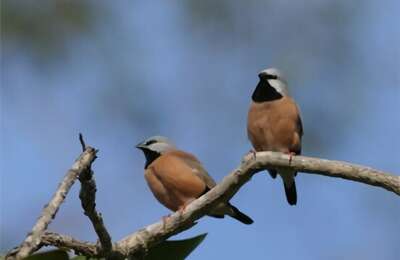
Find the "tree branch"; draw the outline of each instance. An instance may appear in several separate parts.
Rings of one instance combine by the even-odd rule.
[[[86,170],[96,158],[96,152],[92,147],[88,147],[79,157],[75,162],[70,170],[66,174],[49,203],[45,206],[41,214],[33,228],[31,232],[29,233],[19,249],[16,253],[16,258],[20,259],[24,258],[29,255],[39,247],[43,233],[47,228],[50,223],[55,216],[60,206],[64,200],[71,187],[82,172]]]
[[[92,257],[99,255],[98,249],[97,245],[89,242],[80,241],[66,235],[63,235],[51,232],[45,232],[42,237],[40,247],[45,246],[53,246],[61,248],[67,248],[73,250],[77,255],[94,256]]]
[[[277,167],[285,167],[293,169],[297,171],[311,174],[315,174],[346,179],[366,184],[383,188],[400,196],[400,176],[387,173],[368,167],[349,163],[340,161],[336,161],[302,156],[296,156],[292,157],[292,161],[288,163],[289,156],[284,154],[273,152],[262,152],[257,153],[255,162],[253,162],[255,168],[261,169]]]
[[[297,171],[334,177],[338,177],[380,187],[400,195],[400,177],[370,168],[344,162],[327,160],[302,156],[295,156],[290,160],[289,156],[285,154],[273,152],[261,152],[254,154],[250,154],[245,157],[239,166],[222,180],[221,182],[208,192],[188,205],[185,209],[183,213],[177,212],[171,215],[166,222],[160,221],[144,228],[126,237],[113,245],[111,251],[114,258],[121,258],[131,256],[136,256],[145,254],[149,249],[173,235],[181,232],[195,225],[195,221],[207,214],[214,206],[221,202],[230,200],[239,189],[257,172],[270,168],[289,168]],[[38,238],[39,242],[36,247],[30,248],[31,252],[36,249],[41,245],[51,245],[64,247],[74,249],[77,253],[81,253],[93,257],[104,257],[104,252],[100,252],[94,244],[78,241],[70,237],[53,233],[46,233]],[[94,204],[94,197],[90,199]],[[90,209],[94,209],[93,203]],[[95,152],[92,160],[93,161],[95,157]]]
[[[151,225],[123,239],[117,243],[117,247],[123,255],[133,255],[142,250],[147,250],[153,246],[171,236],[184,230],[192,223],[203,216],[214,206],[220,202],[230,200],[237,191],[257,172],[270,168],[289,168],[300,171],[334,177],[338,177],[384,188],[397,194],[400,195],[400,176],[396,176],[366,167],[348,163],[301,156],[294,156],[290,162],[288,155],[275,152],[260,152],[255,155],[251,154],[245,157],[240,166],[223,179],[220,183],[211,190],[187,206],[183,214],[179,213],[175,213],[169,217],[169,221],[165,224],[161,221]]]
[[[112,249],[112,240],[104,224],[103,219],[100,213],[96,209],[96,202],[95,204],[97,190],[95,181],[93,177],[93,172],[89,166],[87,169],[80,174],[79,179],[81,183],[81,189],[79,195],[81,202],[82,208],[84,209],[84,213],[90,220],[99,239],[101,246],[102,253],[106,256],[110,254]],[[83,151],[86,149],[86,145],[83,139],[82,133],[79,136]]]
[[[106,256],[111,250],[112,246],[111,237],[108,232],[104,224],[103,219],[100,213],[96,209],[95,196],[96,190],[96,186],[95,181],[92,177],[93,173],[90,169],[87,171],[78,178],[81,182],[81,188],[79,196],[81,200],[82,208],[84,209],[84,213],[90,220],[99,239],[101,245],[101,249],[103,250]]]

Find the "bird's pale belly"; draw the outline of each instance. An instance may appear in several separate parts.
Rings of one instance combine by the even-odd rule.
[[[189,194],[184,190],[180,190],[178,185],[173,185],[175,184],[164,180],[162,181],[152,172],[146,172],[145,177],[153,194],[159,202],[172,211],[176,211],[180,208],[188,204],[196,198],[197,192],[193,194]]]

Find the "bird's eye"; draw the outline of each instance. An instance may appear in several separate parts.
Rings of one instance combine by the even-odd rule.
[[[151,140],[147,142],[146,141],[145,145],[148,146],[157,142],[156,140]]]

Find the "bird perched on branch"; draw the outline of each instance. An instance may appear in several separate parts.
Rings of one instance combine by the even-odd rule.
[[[270,68],[259,72],[259,82],[252,95],[252,100],[248,114],[247,130],[249,138],[256,152],[257,151],[272,151],[285,153],[290,155],[290,161],[292,156],[301,154],[301,142],[303,131],[299,110],[295,102],[289,95],[286,81],[278,69]],[[296,176],[297,172],[290,170],[278,169],[269,169],[270,175],[275,179],[278,173],[283,180],[287,200],[290,205],[295,205],[297,202],[297,195],[295,181],[294,177]]]
[[[207,192],[216,185],[215,181],[209,175],[200,162],[194,155],[177,149],[175,145],[170,140],[165,137],[159,136],[153,136],[140,143],[135,147],[142,150],[146,158],[145,169],[145,178],[152,192],[159,202],[172,211],[183,211],[186,206],[191,202]],[[254,221],[228,202],[218,204],[208,215],[218,218],[224,218],[224,215],[228,215],[245,224],[250,224]]]

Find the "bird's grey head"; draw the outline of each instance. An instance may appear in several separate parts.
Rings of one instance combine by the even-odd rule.
[[[271,86],[282,95],[284,96],[288,96],[289,94],[286,80],[282,73],[278,69],[274,68],[267,68],[269,69],[262,70],[258,75],[261,81],[263,80],[267,80],[270,86]]]
[[[158,136],[153,136],[148,138],[140,143],[136,145],[136,148],[140,149],[144,152],[148,151],[155,152],[160,154],[164,154],[163,153],[177,148],[176,147],[167,137],[161,136],[156,135]]]
[[[175,145],[167,138],[162,136],[153,136],[149,138],[136,145],[136,148],[142,150],[146,158],[145,169],[155,160],[161,155],[168,151],[176,149]]]

